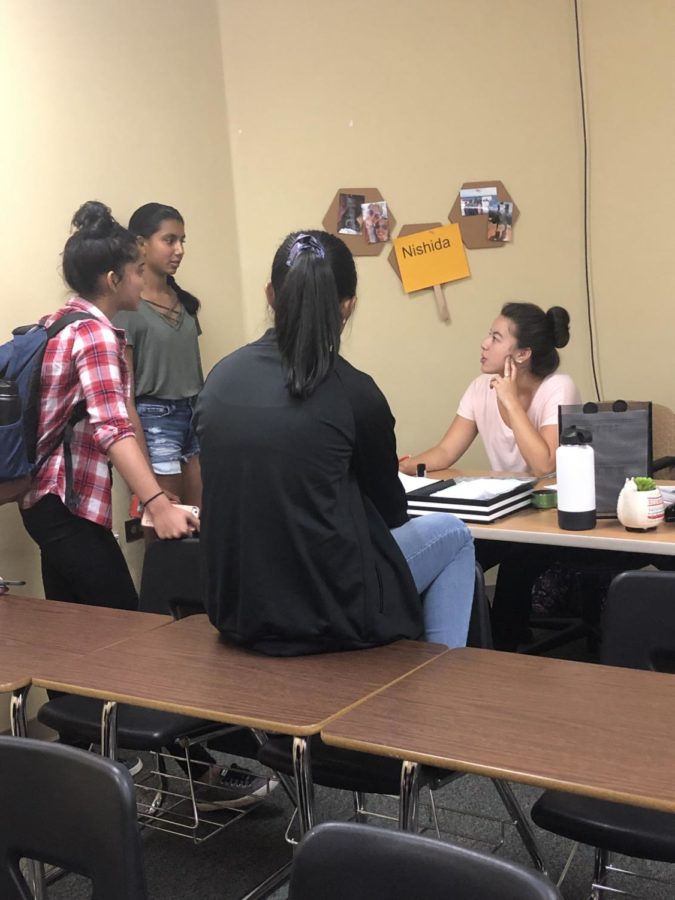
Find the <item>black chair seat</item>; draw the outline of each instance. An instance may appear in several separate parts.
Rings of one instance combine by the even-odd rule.
[[[362,825],[332,822],[313,828],[300,845],[295,856],[288,895],[289,900],[374,900],[379,897],[391,900],[542,900],[562,900],[562,896],[554,885],[543,875],[501,858],[408,833]]]
[[[578,842],[592,845],[601,849],[639,858],[671,863],[675,861],[675,815],[655,810],[647,809],[556,791],[546,791],[533,806],[531,815],[534,822],[540,827]]]
[[[320,736],[316,735],[310,739],[310,753],[313,782],[329,788],[373,794],[385,794],[398,796],[400,790],[401,760],[348,750],[327,745],[321,741]],[[258,761],[275,771],[288,775],[293,775],[292,751],[292,737],[271,737],[258,751]],[[446,770],[420,767],[420,787],[428,786],[433,789],[452,778],[455,774]]]
[[[0,897],[4,900],[27,900],[33,896],[22,874],[19,863],[25,857],[54,865],[85,875],[92,883],[85,893],[100,900],[148,900],[143,861],[143,848],[138,827],[135,789],[128,771],[121,764],[88,752],[46,741],[0,736]]]
[[[208,740],[206,745],[209,749],[224,753],[249,759],[257,759],[260,745],[249,728],[238,728],[231,731]]]
[[[214,726],[202,719],[166,712],[145,709],[124,704],[118,704],[117,739],[120,747],[130,750],[160,750],[179,737],[208,725]],[[101,714],[103,701],[74,695],[63,695],[44,704],[37,714],[40,722],[57,731],[64,737],[96,743],[101,739]]]

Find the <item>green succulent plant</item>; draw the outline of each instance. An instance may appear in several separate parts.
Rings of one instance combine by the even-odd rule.
[[[654,479],[650,477],[635,477],[634,481],[639,492],[646,491],[650,491],[656,489],[656,483]]]

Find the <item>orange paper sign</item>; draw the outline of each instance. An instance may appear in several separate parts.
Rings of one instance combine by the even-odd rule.
[[[400,237],[393,241],[404,289],[408,293],[471,276],[458,224],[452,224]]]

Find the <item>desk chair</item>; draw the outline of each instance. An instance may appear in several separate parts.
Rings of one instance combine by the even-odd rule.
[[[176,620],[197,613],[205,613],[201,593],[199,566],[199,538],[185,538],[180,541],[168,540],[155,540],[146,548],[141,579],[139,603],[139,611],[172,615]]]
[[[154,753],[157,770],[157,794],[143,807],[142,820],[144,824],[159,828],[166,817],[163,807],[168,787],[164,753],[168,747],[173,755],[181,757],[188,754],[189,746],[208,741],[212,748],[238,757],[256,759],[259,743],[249,729],[218,726],[206,720],[119,703],[117,717],[117,742],[120,749],[139,752],[148,751]],[[198,557],[199,539],[185,539],[180,541],[154,541],[146,550],[141,582],[140,610],[149,612],[170,613],[176,618],[204,612],[200,590]],[[97,744],[100,740],[102,700],[72,695],[62,695],[43,704],[37,715],[39,721],[58,732],[66,742]],[[197,840],[201,822],[210,824],[208,819],[198,815],[195,805],[195,779],[202,775],[210,758],[202,751],[195,760],[193,751],[192,765],[183,762],[192,811],[187,817],[184,825],[178,825],[179,832]]]
[[[374,828],[370,826],[344,823],[325,823],[311,830],[297,850],[293,863],[288,900],[345,900],[409,900],[422,897],[426,900],[562,900],[562,896],[546,877],[509,861],[417,835]]]
[[[354,799],[354,817],[356,822],[365,822],[370,814],[365,807],[365,794],[398,796],[400,792],[401,764],[400,760],[333,747],[325,745],[318,734],[310,738],[310,754],[313,782],[325,787],[352,792]],[[492,647],[489,612],[482,568],[476,563],[474,595],[467,645],[488,649]],[[493,780],[495,787],[535,866],[543,872],[544,868],[533,833],[509,785],[505,782]],[[293,776],[292,737],[279,736],[271,738],[259,749],[258,760],[276,772],[288,776]],[[419,771],[419,786],[429,788],[435,830],[439,835],[433,793],[464,774],[422,765]]]
[[[609,864],[610,853],[616,853],[661,862],[675,862],[675,815],[556,791],[545,791],[532,808],[532,819],[540,827],[578,842],[596,847],[592,900],[599,900],[605,891],[612,892],[607,882],[614,868]],[[610,665],[675,673],[675,572],[630,571],[620,574],[611,583],[603,619],[603,639],[601,647],[601,662]]]
[[[551,636],[542,639],[524,648],[524,652],[531,654],[540,654],[586,636],[591,650],[598,650],[602,599],[606,594],[610,582],[617,573],[617,567],[612,568],[610,556],[606,565],[591,564],[583,567],[568,567],[579,612],[578,616],[537,616],[530,619],[530,627],[554,632]],[[665,479],[675,478],[675,414],[668,406],[652,403],[652,432],[651,437],[652,459],[648,472],[634,474],[644,474]],[[652,560],[656,565],[663,560],[643,559],[646,567]],[[638,558],[633,565],[641,566]]]
[[[136,816],[136,799],[132,780],[124,766],[111,760],[69,747],[31,739],[0,736],[0,896],[5,900],[31,900],[32,895],[18,865],[22,858],[33,859],[79,873],[91,879],[95,900],[147,900],[141,841]]]
[[[146,548],[141,579],[139,606],[140,611],[172,615],[176,620],[192,615],[205,613],[201,592],[198,538],[187,538],[179,541],[154,541]],[[256,759],[260,742],[249,729],[238,728],[229,730],[207,742],[210,749],[249,759]]]

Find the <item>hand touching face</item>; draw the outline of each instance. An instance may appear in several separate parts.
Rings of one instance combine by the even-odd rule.
[[[518,372],[518,368],[512,357],[509,354],[504,361],[504,367],[503,374],[495,374],[490,380],[490,387],[497,392],[498,401],[507,409],[514,403],[518,403],[518,390],[517,386]]]

